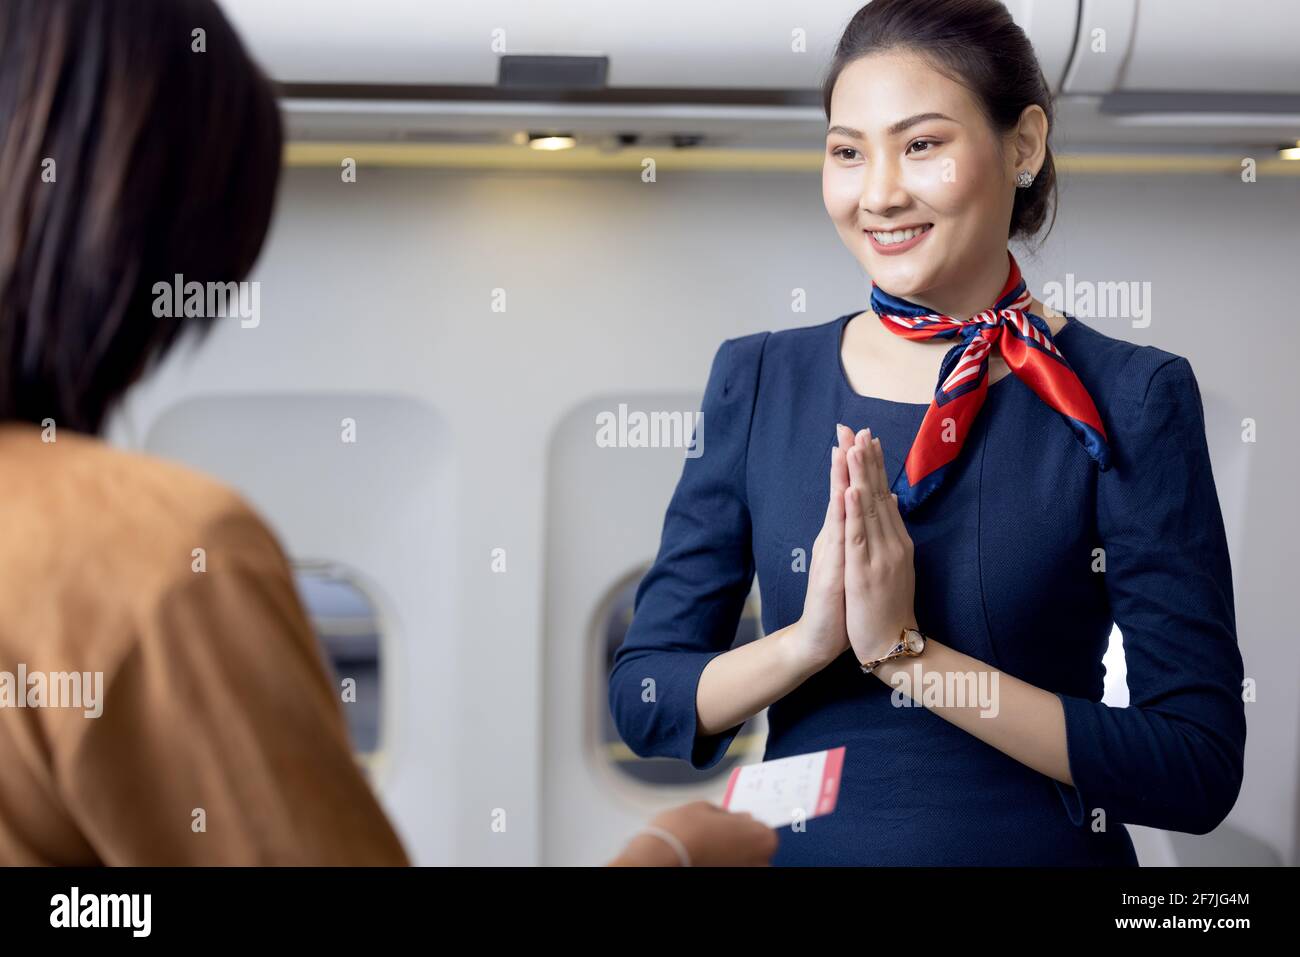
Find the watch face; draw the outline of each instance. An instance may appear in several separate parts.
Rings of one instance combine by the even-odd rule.
[[[909,630],[906,635],[906,639],[908,650],[915,654],[919,654],[923,650],[924,644],[924,637],[918,632],[913,630]]]

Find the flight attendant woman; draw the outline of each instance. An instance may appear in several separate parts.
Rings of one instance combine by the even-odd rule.
[[[1027,38],[997,1],[877,0],[855,14],[840,42],[823,92],[828,123],[823,179],[825,205],[842,239],[874,281],[869,309],[814,326],[727,340],[714,357],[702,407],[710,428],[707,454],[687,461],[666,515],[658,556],[638,588],[634,619],[609,676],[610,706],[623,739],[640,755],[678,757],[701,769],[717,764],[744,720],[770,705],[766,760],[846,745],[837,811],[781,833],[775,864],[898,865],[1136,865],[1125,823],[1203,834],[1225,819],[1241,787],[1246,732],[1229,555],[1209,457],[1197,380],[1185,357],[1112,338],[1035,300],[1006,242],[1040,232],[1054,191],[1050,94]],[[1102,655],[1115,622],[1123,634],[1130,702],[1124,709],[1104,705]],[[760,582],[765,638],[728,651],[754,572]]]

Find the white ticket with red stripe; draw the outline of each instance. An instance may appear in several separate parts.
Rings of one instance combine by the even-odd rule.
[[[771,827],[786,827],[796,822],[828,814],[835,810],[846,748],[842,747],[743,766],[732,770],[722,804],[723,809],[735,812],[747,812]]]

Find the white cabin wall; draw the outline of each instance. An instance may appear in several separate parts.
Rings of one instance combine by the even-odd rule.
[[[816,173],[682,172],[645,185],[636,173],[565,174],[364,168],[352,186],[331,169],[286,169],[273,230],[253,278],[261,282],[261,325],[250,330],[223,319],[199,351],[181,350],[133,394],[110,434],[119,445],[139,445],[165,410],[191,396],[238,393],[359,392],[417,397],[440,415],[453,448],[456,534],[405,560],[454,570],[452,614],[423,627],[455,638],[457,654],[407,683],[435,696],[456,689],[458,721],[411,732],[453,741],[452,800],[388,804],[399,818],[428,814],[452,835],[453,860],[434,850],[443,840],[412,848],[419,864],[546,864],[542,859],[546,533],[546,474],[551,432],[572,408],[595,395],[701,394],[714,352],[723,339],[756,331],[820,323],[866,307],[869,285],[825,214]],[[1300,245],[1300,176],[1265,177],[1253,185],[1217,175],[1066,175],[1057,224],[1040,257],[1013,248],[1036,295],[1049,280],[1150,281],[1155,313],[1147,329],[1120,320],[1084,319],[1105,332],[1188,356],[1205,395],[1216,478],[1232,545],[1240,644],[1260,696],[1250,707],[1246,782],[1230,822],[1272,845],[1287,863],[1296,864],[1300,646],[1295,640],[1289,574],[1298,565],[1292,487],[1299,468],[1294,432]],[[656,530],[670,486],[647,498]],[[1258,420],[1258,443],[1240,442],[1242,416]],[[321,521],[365,522],[365,503],[348,515],[321,515]],[[491,550],[507,549],[507,573],[491,572]],[[795,288],[807,293],[807,313],[790,311]],[[490,828],[496,807],[508,813],[505,834]],[[491,311],[494,289],[506,290],[507,311]],[[618,834],[594,836],[593,847],[613,848]],[[647,562],[659,542],[646,537]]]

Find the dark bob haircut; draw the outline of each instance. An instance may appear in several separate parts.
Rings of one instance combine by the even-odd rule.
[[[1027,106],[1040,105],[1048,120],[1049,138],[1055,122],[1053,97],[1029,40],[1000,0],[875,0],[857,11],[843,32],[823,86],[824,109],[829,122],[832,96],[837,78],[847,65],[869,54],[888,51],[907,51],[921,56],[940,72],[971,91],[992,128],[1001,135],[1013,130]],[[1052,151],[1048,145],[1043,165],[1030,187],[1016,190],[1008,238],[1031,238],[1041,230],[1050,209],[1052,217],[1048,232],[1054,224],[1057,198],[1057,180]]]
[[[116,401],[179,339],[183,322],[205,332],[213,318],[156,317],[152,308],[154,282],[171,282],[176,274],[201,283],[241,281],[253,267],[268,229],[281,166],[283,128],[272,89],[213,0],[4,0],[0,5],[0,346],[0,421],[40,422],[47,418],[79,432],[98,433]]]

